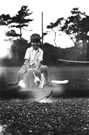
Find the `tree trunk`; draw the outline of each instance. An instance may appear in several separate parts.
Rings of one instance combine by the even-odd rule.
[[[22,28],[20,26],[20,40],[22,37]]]

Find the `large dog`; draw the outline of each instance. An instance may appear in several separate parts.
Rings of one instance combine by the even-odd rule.
[[[24,75],[23,80],[22,79],[19,83],[20,86],[26,88],[24,87],[31,88],[38,87],[39,88],[43,88],[45,84],[45,78],[42,72],[41,74],[39,71],[34,70],[30,70]]]

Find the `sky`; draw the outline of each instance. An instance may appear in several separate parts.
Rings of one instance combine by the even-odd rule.
[[[30,36],[33,33],[39,33],[41,36],[42,32],[42,11],[43,13],[43,32],[49,31],[50,30],[46,28],[51,22],[55,22],[58,18],[62,17],[66,18],[72,14],[70,12],[73,8],[78,7],[81,12],[86,12],[87,15],[89,15],[89,4],[88,0],[2,0],[2,2],[0,4],[0,14],[10,14],[12,16],[16,14],[21,8],[23,5],[27,5],[30,10],[30,12],[34,12],[33,13],[30,17],[32,19],[34,19],[35,20],[31,22],[28,28],[27,29],[27,26],[25,30],[23,30],[23,34],[24,38],[28,40],[29,42]],[[73,46],[72,40],[71,42],[69,38],[66,34],[63,33],[60,33],[60,35],[57,35],[57,40],[56,38],[57,46],[60,46],[62,48],[70,47]],[[8,42],[4,42],[3,39],[5,39],[5,31],[7,31],[7,30],[6,26],[5,29],[1,28],[1,25],[0,28],[0,44],[2,44],[3,44],[3,47],[0,45],[0,48],[2,51],[4,47],[4,51],[5,50],[4,43],[7,48],[8,48],[9,44]],[[46,37],[45,35],[44,41],[54,45],[54,40],[53,42],[54,36],[54,34],[51,30]],[[1,57],[2,53],[0,56]]]

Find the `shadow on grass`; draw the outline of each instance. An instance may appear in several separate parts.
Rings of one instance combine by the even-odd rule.
[[[11,87],[11,86],[5,89],[0,90],[0,99],[15,99],[19,98],[22,99],[29,98],[33,98],[33,96],[31,92],[30,93],[27,91],[20,91],[21,88],[19,86],[15,86]]]
[[[88,85],[84,84],[86,85],[84,87],[83,83],[79,83],[75,84],[77,83],[71,83],[71,82],[67,84],[62,85],[64,84],[61,85],[61,86],[63,90],[63,92],[60,92],[60,90],[58,86],[57,90],[56,92],[56,87],[54,87],[50,86],[49,89],[53,91],[51,97],[52,98],[56,99],[61,98],[71,98],[78,97],[76,98],[80,97],[78,98],[83,97],[87,97],[85,98],[89,97],[89,92]],[[30,98],[28,99],[33,99],[35,98],[34,93],[35,92],[31,91],[25,89],[25,92],[24,90],[20,90],[22,89],[17,85],[13,85],[15,86],[9,86],[8,88],[6,87],[7,88],[2,88],[2,90],[0,90],[0,99],[17,99],[17,98],[22,99],[26,99]],[[46,94],[44,93],[42,93],[45,98]],[[35,96],[36,94],[37,93],[38,93],[36,90]],[[39,90],[39,94],[42,90],[42,88],[40,92]],[[85,87],[86,86],[88,87]],[[48,90],[48,87],[47,88]]]

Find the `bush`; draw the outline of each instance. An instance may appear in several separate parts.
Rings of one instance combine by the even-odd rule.
[[[28,45],[27,40],[23,39],[16,39],[18,40],[14,40],[13,43],[11,50],[12,50],[12,57],[13,55],[12,62],[13,60],[15,64],[20,65],[23,63],[24,59],[24,57],[26,50],[29,46],[29,43]]]

